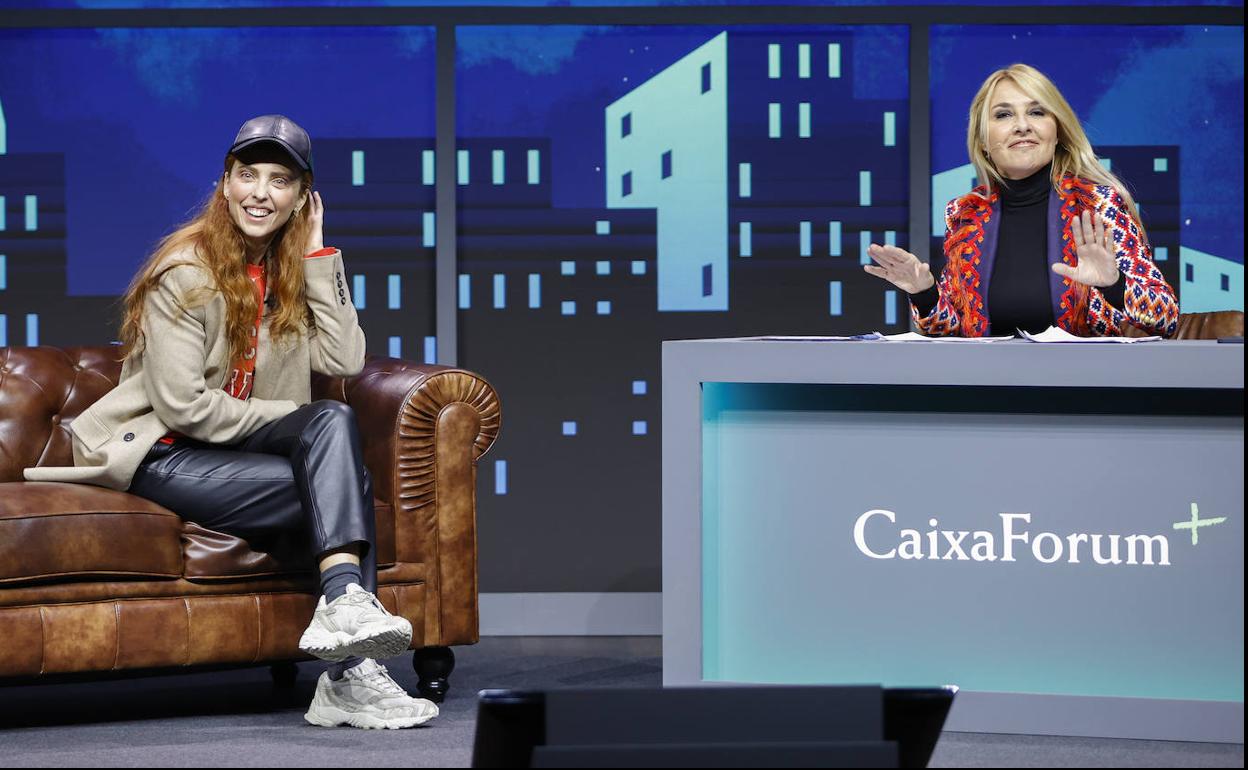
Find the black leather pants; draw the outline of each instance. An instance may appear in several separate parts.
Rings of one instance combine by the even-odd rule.
[[[371,478],[364,466],[356,419],[350,407],[336,400],[315,401],[261,428],[238,444],[214,445],[181,438],[172,445],[156,443],[135,473],[129,492],[147,498],[204,527],[247,540],[261,549],[280,538],[307,538],[310,564],[327,551],[356,543],[362,546],[361,568],[365,589],[376,593],[375,518]]]

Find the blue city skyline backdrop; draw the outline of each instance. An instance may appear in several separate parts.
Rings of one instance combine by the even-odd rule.
[[[457,133],[474,141],[471,184],[459,187],[458,336],[461,366],[485,372],[507,400],[508,418],[477,492],[481,520],[513,523],[507,537],[481,536],[482,583],[517,591],[576,591],[583,587],[545,566],[574,553],[585,582],[616,592],[659,588],[660,352],[662,340],[772,333],[843,333],[849,329],[901,330],[908,321],[898,291],[861,270],[863,237],[906,242],[908,215],[908,29],[904,26],[725,26],[703,27],[478,27],[457,29]],[[491,165],[534,152],[534,137],[548,141],[549,182],[512,167],[490,179]]]
[[[412,27],[387,28],[329,28],[0,30],[0,93],[10,154],[51,153],[65,155],[69,295],[120,295],[151,248],[210,193],[238,127],[250,117],[273,112],[291,116],[314,136],[314,165],[317,139],[434,136],[434,37],[432,28]],[[332,218],[334,201],[326,200],[328,216]],[[38,62],[38,77],[32,77],[31,62]]]
[[[8,30],[0,34],[0,104],[5,109],[9,153],[53,152],[66,156],[70,295],[119,295],[142,256],[207,194],[236,125],[255,113],[282,112],[297,118],[318,138],[432,137],[434,130],[433,30],[429,28]],[[1241,27],[1039,27],[934,27],[932,38],[932,173],[965,163],[965,108],[986,71],[1015,60],[1033,61],[1055,79],[1085,123],[1094,143],[1108,145],[1179,145],[1182,155],[1183,244],[1243,265],[1242,172],[1243,52]],[[655,27],[554,27],[465,27],[458,31],[458,80],[461,94],[489,93],[489,110],[460,99],[460,135],[548,137],[552,142],[554,205],[604,205],[602,112],[577,105],[610,103],[723,28]],[[884,98],[905,98],[905,37],[869,25],[852,29],[875,40],[854,49],[855,89],[868,89]],[[1092,44],[1104,52],[1105,66],[1090,70],[1078,54]],[[40,82],[25,76],[24,62],[41,61]],[[333,94],[334,109],[314,109],[328,94]],[[281,88],[265,87],[280,78]]]
[[[554,202],[555,207],[605,206],[605,153],[603,109],[724,31],[758,32],[758,27],[593,27],[577,26],[507,27],[466,27],[457,31],[457,132],[463,137],[549,137],[552,143]],[[904,26],[820,26],[775,28],[778,42],[788,35],[852,34],[859,43],[852,48],[853,87],[855,98],[908,99],[908,71],[896,63],[908,61],[908,38]]]
[[[481,587],[488,591],[652,591],[660,588],[660,341],[759,334],[834,334],[906,329],[905,293],[861,270],[867,242],[909,244],[909,74],[930,62],[910,62],[908,26],[493,26],[457,27],[457,149],[472,161],[457,168],[457,363],[487,376],[507,403],[506,427],[478,479]],[[213,188],[225,150],[243,119],[269,112],[288,113],[312,132],[327,206],[327,236],[344,251],[351,289],[372,354],[437,361],[434,34],[430,28],[314,28],[29,30],[0,32],[0,88],[8,157],[0,156],[9,227],[3,234],[9,282],[0,288],[0,344],[99,344],[115,332],[107,314],[141,260]],[[933,35],[933,50],[948,61],[933,77],[933,172],[959,165],[967,102],[989,68],[954,28]],[[1147,144],[1112,143],[1123,170],[1154,169],[1147,205],[1177,203],[1181,142],[1161,139]],[[570,552],[583,562],[575,577],[554,568]],[[1173,249],[1177,217],[1171,204],[1166,234]],[[661,292],[675,285],[681,294],[664,308]],[[998,54],[1021,51],[993,34]],[[67,258],[69,290],[57,283]],[[664,268],[684,276],[665,283]]]

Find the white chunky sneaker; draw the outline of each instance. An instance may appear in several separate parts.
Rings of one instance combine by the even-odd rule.
[[[313,700],[305,716],[306,721],[316,726],[329,727],[344,725],[367,729],[400,729],[413,727],[424,723],[439,715],[439,708],[430,701],[409,696],[389,675],[386,668],[369,659],[345,671],[341,679],[331,680],[328,672],[321,673]]]
[[[299,647],[302,651],[327,661],[338,662],[353,656],[365,658],[385,659],[401,654],[409,648],[413,632],[409,620],[389,614],[373,594],[354,584],[349,584],[345,593],[327,604],[324,595],[320,599],[313,618],[300,639]]]

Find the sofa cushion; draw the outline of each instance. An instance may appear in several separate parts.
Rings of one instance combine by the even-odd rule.
[[[239,538],[214,531],[186,521],[182,530],[182,550],[185,558],[184,575],[188,581],[206,581],[232,580],[315,572],[315,566],[306,537],[293,533],[250,543]],[[380,500],[374,500],[377,531],[378,565],[384,567],[395,564],[394,527],[393,508]]]
[[[0,482],[0,585],[14,585],[39,581],[77,580],[97,576],[125,576],[147,578],[176,578],[182,575],[181,520],[172,512],[148,500],[122,492],[81,484],[41,482]]]

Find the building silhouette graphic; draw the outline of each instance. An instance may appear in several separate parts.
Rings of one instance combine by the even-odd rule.
[[[861,274],[866,245],[871,242],[905,244],[909,209],[906,202],[905,101],[855,97],[852,34],[818,33],[775,35],[754,32],[722,32],[606,108],[607,201],[611,208],[651,207],[658,210],[658,309],[741,312],[763,323],[770,303],[820,310],[823,320],[842,314],[851,295],[859,322],[890,327],[902,321],[895,292]]]
[[[341,249],[350,281],[351,296],[366,334],[369,354],[396,357],[431,363],[436,361],[434,268],[436,243],[434,139],[317,139],[315,187],[321,192],[326,207],[325,244]]]
[[[113,317],[114,299],[105,297],[71,297],[67,295],[67,222],[65,158],[60,153],[21,153],[8,145],[8,117],[0,102],[0,345],[79,344],[106,344],[112,337],[100,320]]]
[[[505,396],[507,425],[481,474],[478,501],[481,517],[523,514],[532,524],[526,542],[497,542],[482,528],[482,586],[490,586],[494,575],[512,575],[511,583],[491,590],[573,591],[573,585],[514,584],[526,559],[543,558],[544,531],[576,529],[579,511],[592,504],[596,541],[587,543],[583,569],[607,582],[616,572],[611,559],[592,554],[621,549],[635,555],[636,570],[613,590],[653,590],[658,580],[660,351],[664,339],[779,333],[838,333],[874,329],[899,332],[908,323],[897,292],[860,269],[863,244],[873,241],[904,244],[907,224],[904,102],[855,98],[850,33],[782,36],[729,32],[715,36],[602,110],[605,148],[605,208],[552,207],[546,174],[530,182],[521,168],[490,174],[497,152],[509,163],[535,149],[550,156],[560,151],[532,140],[480,139],[460,142],[459,285],[461,364],[485,374]]]

